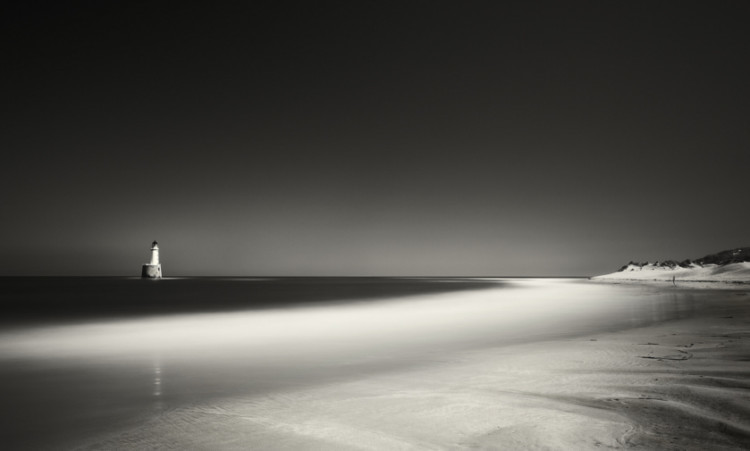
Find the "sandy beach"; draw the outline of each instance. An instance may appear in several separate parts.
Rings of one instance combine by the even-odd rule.
[[[363,374],[353,380],[256,397],[215,400],[210,407],[198,405],[167,412],[138,428],[82,448],[162,447],[178,449],[241,448],[249,442],[259,449],[577,449],[747,449],[750,445],[750,296],[744,291],[731,291],[717,303],[717,309],[699,317],[663,322],[646,327],[568,339],[507,346],[460,353],[410,370],[399,370],[373,375]]]
[[[240,449],[250,442],[259,449],[524,449],[592,450],[601,449],[746,449],[750,444],[750,370],[747,360],[750,355],[750,323],[747,317],[717,318],[707,321],[679,321],[653,327],[571,341],[536,343],[471,354],[463,360],[435,364],[428,369],[396,373],[254,399],[225,399],[209,409],[199,406],[183,408],[164,414],[143,427],[86,446],[81,449],[126,448],[208,449],[213,448]],[[218,435],[226,438],[220,443],[215,442]]]
[[[34,449],[326,449],[537,449],[541,450],[634,449],[747,449],[750,445],[750,300],[749,290],[725,285],[720,290],[607,284],[584,281],[521,281],[505,281],[502,288],[404,298],[383,303],[214,315],[194,315],[66,326],[5,335],[1,348],[6,368],[21,355],[25,361],[46,362],[47,368],[14,380],[17,390],[4,394],[26,400],[29,445],[33,432],[55,427],[56,441],[37,439]],[[53,408],[65,392],[74,415]],[[75,372],[65,378],[59,367],[73,364]],[[160,362],[151,360],[159,341]],[[295,325],[292,332],[278,328],[278,324]],[[564,297],[559,307],[549,300]],[[46,427],[38,415],[48,415]]]

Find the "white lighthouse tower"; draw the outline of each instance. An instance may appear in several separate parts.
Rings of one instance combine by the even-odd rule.
[[[159,249],[157,241],[153,241],[151,248],[151,258],[150,262],[142,266],[142,278],[150,278],[155,279],[162,278],[162,272],[161,265],[159,261]]]

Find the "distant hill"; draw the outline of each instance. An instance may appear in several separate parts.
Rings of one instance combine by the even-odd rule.
[[[622,267],[616,272],[609,274],[593,277],[594,280],[640,280],[671,281],[734,282],[750,283],[750,247],[742,247],[716,253],[694,260],[684,260],[679,262],[672,260],[639,263],[632,261]]]

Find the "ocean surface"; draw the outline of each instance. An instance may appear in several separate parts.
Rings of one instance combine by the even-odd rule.
[[[621,330],[697,315],[713,307],[714,297],[731,295],[719,290],[693,290],[669,285],[657,286],[602,284],[583,279],[457,278],[171,278],[144,281],[138,278],[0,278],[0,415],[0,447],[7,449],[70,449],[92,447],[140,428],[179,408],[212,409],[227,399],[250,399],[328,384],[335,384],[437,363],[476,350],[549,340],[563,340],[595,333]],[[190,443],[189,427],[179,426],[184,443]],[[216,433],[217,447],[226,440],[226,429]]]

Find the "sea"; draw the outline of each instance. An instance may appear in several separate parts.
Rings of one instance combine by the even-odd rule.
[[[711,300],[723,290],[700,290],[670,285],[605,284],[576,278],[429,277],[274,278],[270,277],[179,277],[154,280],[124,277],[0,277],[0,449],[93,449],[119,435],[135,431],[173,411],[186,408],[218,409],[219,400],[266,396],[323,385],[330,385],[437,363],[479,349],[488,349],[538,341],[560,340],[620,330],[689,317],[716,307]],[[179,425],[179,434],[191,434],[189,425]]]

